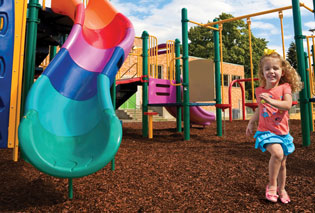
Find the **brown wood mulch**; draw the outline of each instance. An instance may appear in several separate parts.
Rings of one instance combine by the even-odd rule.
[[[291,204],[271,203],[265,200],[264,192],[268,179],[268,167],[269,154],[254,149],[254,139],[244,135],[247,121],[241,121],[225,122],[225,137],[216,137],[216,123],[203,128],[194,125],[191,129],[191,141],[183,141],[183,133],[177,133],[175,129],[175,122],[166,122],[154,123],[154,138],[150,140],[142,137],[141,123],[124,123],[122,144],[116,156],[115,171],[111,171],[110,163],[103,169],[92,175],[74,180],[74,198],[69,201],[67,193],[67,180],[49,176],[38,171],[30,165],[22,160],[16,163],[11,160],[12,151],[7,149],[0,150],[0,212],[166,212],[170,211],[174,212],[314,212],[315,206],[315,134],[310,135],[313,142],[310,147],[302,147],[302,138],[300,120],[291,120],[291,133],[295,139],[296,151],[288,157],[287,166],[287,188],[292,200]]]

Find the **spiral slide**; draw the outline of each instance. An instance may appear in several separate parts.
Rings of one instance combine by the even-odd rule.
[[[21,150],[24,158],[39,170],[52,176],[66,178],[76,178],[91,174],[101,169],[112,160],[119,148],[122,137],[122,128],[113,108],[110,96],[110,87],[118,70],[127,56],[133,44],[134,36],[134,30],[130,21],[123,15],[115,10],[107,0],[90,0],[86,10],[80,0],[51,0],[51,9],[56,13],[67,15],[73,19],[74,25],[66,42],[38,80],[33,84],[26,101],[25,114],[19,127],[19,137]]]

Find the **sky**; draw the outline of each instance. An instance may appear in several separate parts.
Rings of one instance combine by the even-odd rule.
[[[135,28],[136,36],[140,36],[145,29],[149,34],[158,37],[158,43],[164,43],[168,40],[174,40],[177,38],[181,41],[181,9],[185,7],[188,11],[188,19],[203,24],[208,22],[219,16],[222,12],[231,14],[235,17],[287,6],[292,4],[291,0],[111,0],[111,2],[116,9],[130,19]],[[277,12],[271,14],[259,16],[251,18],[251,29],[254,36],[260,38],[265,38],[268,42],[268,49],[276,49],[278,53],[282,53],[281,29],[279,16]],[[284,30],[284,41],[287,51],[290,44],[294,39],[293,19],[292,10],[283,11],[284,16],[283,20]],[[314,15],[309,11],[304,8],[301,8],[302,25],[303,35],[311,35],[310,29],[315,29]],[[308,8],[313,8],[313,0],[301,0]],[[47,0],[46,6],[50,5],[49,0]],[[197,26],[193,24],[189,24],[189,27]]]

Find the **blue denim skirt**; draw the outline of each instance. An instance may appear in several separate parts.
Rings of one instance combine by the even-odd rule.
[[[293,141],[293,137],[288,133],[287,135],[277,135],[268,131],[257,131],[254,136],[255,140],[256,138],[255,147],[256,149],[260,148],[262,152],[265,152],[266,151],[266,147],[268,144],[272,144],[276,143],[281,145],[285,156],[286,156],[294,152],[295,148]]]

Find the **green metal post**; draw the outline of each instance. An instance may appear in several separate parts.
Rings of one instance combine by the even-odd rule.
[[[114,110],[116,110],[116,79],[115,77],[112,85],[111,88],[111,97]],[[115,169],[115,157],[114,157],[111,162],[111,170],[114,171]]]
[[[38,16],[38,12],[41,7],[38,0],[30,0],[28,6],[27,30],[26,39],[25,55],[24,66],[23,81],[22,85],[21,110],[21,116],[25,115],[24,114],[25,100],[28,93],[34,81],[35,65],[36,48],[37,34],[37,26],[39,22]]]
[[[143,50],[142,54],[143,62],[143,81],[144,79],[143,85],[142,110],[142,133],[143,137],[148,137],[148,119],[147,115],[143,115],[145,114],[143,113],[148,111],[148,81],[147,83],[148,77],[148,41],[149,35],[145,30],[142,34],[142,38]]]
[[[305,84],[306,82],[306,77],[305,66],[304,53],[303,40],[304,36],[302,34],[301,16],[300,11],[300,7],[299,0],[292,0],[293,19],[294,25],[295,38],[297,55],[298,69],[298,71],[301,77],[301,79]],[[309,89],[304,87],[304,88],[300,93],[300,104],[301,122],[303,145],[304,146],[309,146],[310,144],[310,140],[309,109],[308,104],[309,100],[307,98],[307,94],[306,90]]]
[[[182,108],[181,103],[182,105],[181,90],[181,86],[176,86],[176,103],[181,105],[179,106],[177,106],[177,120],[176,118],[177,124],[177,132],[182,132]],[[180,59],[176,59],[175,64],[176,83],[177,84],[181,83],[181,74],[180,63]],[[180,43],[179,39],[175,39],[175,57],[178,58],[180,57]]]
[[[114,171],[115,169],[115,155],[111,162],[111,171]]]
[[[69,178],[68,181],[68,195],[69,199],[73,199],[73,183],[71,178]]]
[[[50,46],[49,59],[49,61],[52,61],[55,56],[57,51],[57,47],[55,46]]]
[[[215,73],[215,79],[216,97],[216,104],[221,104],[221,91],[220,68],[220,50],[219,33],[216,29],[213,34],[214,34],[214,49],[215,53],[214,53]],[[217,130],[217,134],[218,136],[222,136],[222,114],[221,109],[217,107],[216,110]],[[216,28],[220,27],[218,25],[214,25],[215,29]],[[212,20],[215,22],[218,20],[216,19]]]
[[[308,72],[310,71],[307,71],[305,77],[306,75],[306,79],[304,87],[307,88],[306,90],[307,96],[308,101],[311,97],[310,86],[310,81]],[[309,114],[309,119],[310,131],[313,131],[312,116],[313,118],[312,113],[311,106],[312,106],[311,102],[308,102]],[[308,56],[306,52],[304,52],[305,61],[306,69],[306,71],[309,67],[308,66]]]
[[[315,0],[313,0],[313,7],[314,19],[315,17]]]
[[[182,21],[181,19],[182,25],[182,31],[183,51],[182,61],[183,69],[183,84],[182,82],[183,88],[183,102],[184,122],[184,140],[190,140],[190,118],[189,97],[189,68],[188,41],[188,18],[187,9],[183,7],[182,12]]]
[[[114,110],[116,110],[116,78],[115,78],[111,87],[111,98]]]

